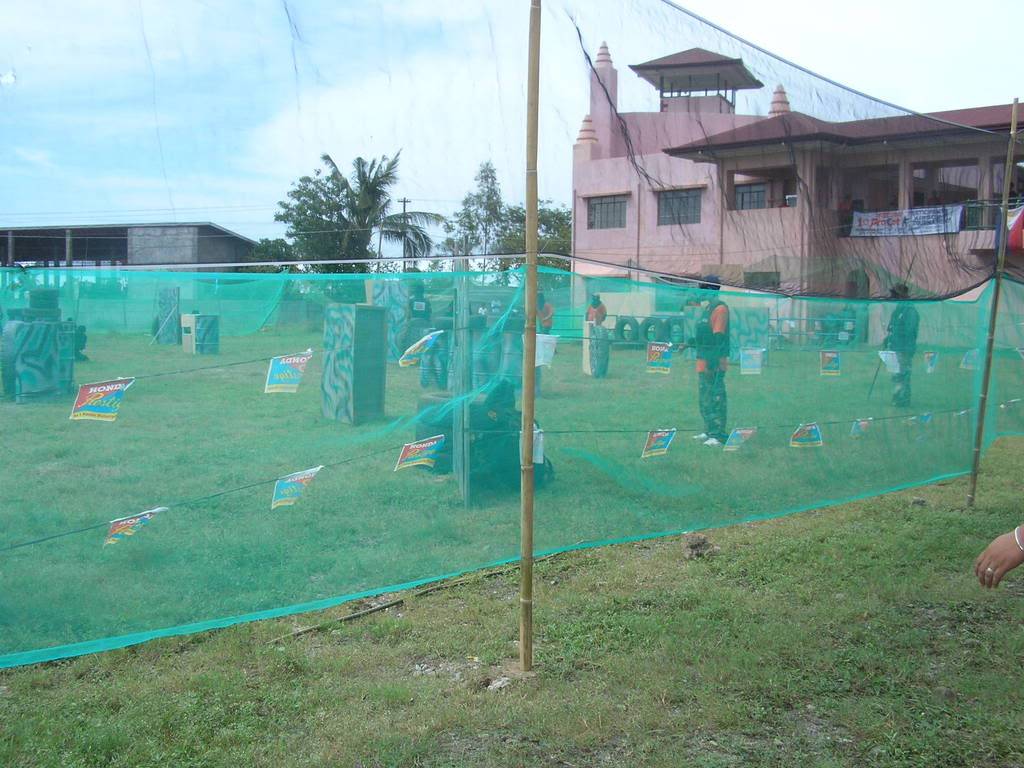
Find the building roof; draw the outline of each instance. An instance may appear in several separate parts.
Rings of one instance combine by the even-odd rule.
[[[157,222],[153,223],[125,223],[103,224],[79,224],[59,225],[7,226],[0,225],[0,235],[6,231],[25,232],[61,232],[65,230],[77,231],[82,230],[114,230],[138,228],[202,227],[210,228],[253,245],[258,245],[257,241],[212,222]]]
[[[700,48],[693,48],[630,67],[637,75],[654,86],[669,91],[739,90],[760,88],[764,85],[746,68],[741,59],[728,57]]]
[[[913,114],[844,122],[829,122],[798,112],[784,113],[704,138],[700,140],[664,150],[667,154],[677,157],[694,157],[716,152],[784,142],[812,142],[817,141],[848,145],[864,144],[958,134],[969,134],[974,131],[1007,131],[1010,123],[1011,104],[921,114]]]

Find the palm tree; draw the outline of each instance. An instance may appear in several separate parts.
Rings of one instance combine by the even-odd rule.
[[[321,158],[342,191],[344,214],[347,225],[344,232],[342,250],[348,258],[372,258],[381,256],[383,242],[404,244],[404,255],[415,258],[426,258],[430,253],[434,243],[426,227],[441,225],[444,220],[441,215],[419,211],[409,211],[405,213],[392,213],[391,191],[398,181],[399,152],[392,159],[386,156],[368,161],[361,157],[354,158],[352,177],[346,178],[329,154],[323,154]],[[377,242],[376,253],[371,249],[375,237]]]

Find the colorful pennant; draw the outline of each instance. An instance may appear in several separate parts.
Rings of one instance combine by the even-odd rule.
[[[275,357],[270,360],[265,385],[265,393],[295,393],[300,385],[306,366],[314,354],[311,348],[302,353],[291,355]]]
[[[815,447],[819,447],[823,445],[822,433],[820,427],[816,423],[800,424],[792,435],[790,441],[790,446],[796,448]]]
[[[931,374],[935,372],[938,360],[938,353],[933,351],[926,351],[924,354],[925,369],[927,374]]]
[[[757,431],[757,427],[751,428],[736,428],[732,430],[725,443],[724,450],[730,452],[739,450],[741,446],[753,437]]]
[[[841,353],[838,351],[823,351],[820,352],[819,368],[821,376],[837,376],[841,375]]]
[[[273,491],[271,505],[271,511],[281,507],[294,505],[303,494],[317,474],[324,467],[321,465],[316,467],[293,473],[277,479]]]
[[[960,364],[960,369],[973,371],[977,370],[978,364],[979,353],[977,349],[970,349],[965,352]]]
[[[168,507],[158,507],[146,511],[140,514],[117,519],[110,521],[104,544],[104,546],[116,543],[134,534],[137,530],[145,525],[159,513],[167,511]]]
[[[869,431],[873,418],[868,418],[866,419],[857,419],[853,421],[851,428],[850,437],[857,439],[862,437]]]
[[[740,375],[759,375],[762,373],[764,353],[764,349],[760,348],[741,348],[739,361],[740,363]]]
[[[647,438],[640,458],[646,458],[664,455],[668,452],[670,446],[676,434],[676,429],[670,429],[652,430],[647,433]]]
[[[395,471],[415,466],[433,467],[439,455],[445,444],[445,435],[441,434],[415,442],[404,444],[394,470]]]
[[[417,365],[421,363],[423,355],[435,345],[443,330],[436,330],[423,337],[410,346],[402,355],[399,360],[400,367],[408,367]]]
[[[116,420],[125,391],[134,383],[135,378],[122,378],[114,380],[82,385],[80,388],[70,416],[70,420],[89,420],[112,421]]]
[[[647,369],[649,373],[669,374],[671,369],[672,355],[672,343],[668,342],[649,342],[647,348]]]

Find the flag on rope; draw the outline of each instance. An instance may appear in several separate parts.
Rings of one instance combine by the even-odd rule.
[[[122,378],[113,380],[82,385],[80,388],[70,416],[70,420],[89,420],[112,421],[116,420],[125,391],[133,384],[135,378]]]
[[[167,511],[168,507],[157,507],[136,515],[121,518],[110,521],[104,545],[116,543],[133,534],[140,528],[148,523],[157,514]]]
[[[400,367],[409,367],[417,365],[421,363],[423,355],[433,347],[444,330],[436,330],[424,336],[409,347],[402,355],[399,360]]]
[[[277,479],[273,491],[271,505],[271,511],[280,507],[294,505],[299,499],[323,466],[322,465],[293,473]]]
[[[740,375],[759,375],[762,373],[764,349],[760,348],[741,348],[740,353]]]
[[[645,444],[640,458],[646,458],[664,455],[668,452],[670,446],[676,434],[676,428],[668,429],[653,430],[648,432]]]
[[[792,435],[789,446],[797,448],[814,447],[819,447],[823,445],[822,431],[817,423],[800,424]]]
[[[938,353],[933,351],[926,351],[923,355],[927,374],[932,374],[936,370],[938,358]]]
[[[1008,210],[1005,230],[997,227],[994,247],[997,255],[1004,235],[1006,238],[1006,248],[1007,252],[1024,250],[1024,205]]]
[[[311,348],[301,353],[290,355],[275,357],[270,360],[265,385],[265,393],[295,393],[300,385],[306,366],[314,354]]]
[[[887,350],[877,352],[888,373],[895,375],[900,373],[900,367],[898,357],[896,352]]]
[[[839,376],[841,373],[841,353],[837,351],[823,351],[820,352],[820,375],[825,376]]]
[[[866,434],[870,428],[872,420],[872,418],[867,418],[865,419],[857,419],[853,421],[850,434],[850,437],[855,438],[860,438]]]
[[[433,467],[439,455],[445,444],[446,436],[442,434],[414,442],[405,444],[402,449],[394,470],[395,471],[415,466]]]
[[[753,437],[757,431],[756,427],[750,428],[736,428],[732,430],[727,439],[724,447],[724,451],[732,452],[739,450],[742,445]]]
[[[669,374],[671,369],[672,355],[672,342],[649,342],[647,348],[647,369],[649,373]]]

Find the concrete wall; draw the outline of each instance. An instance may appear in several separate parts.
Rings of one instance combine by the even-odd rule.
[[[128,264],[148,265],[197,263],[199,254],[198,237],[198,228],[193,226],[176,226],[172,227],[132,227],[128,229]]]
[[[198,261],[202,263],[231,263],[250,260],[252,255],[253,246],[247,242],[213,227],[205,227],[199,232],[198,245]]]

